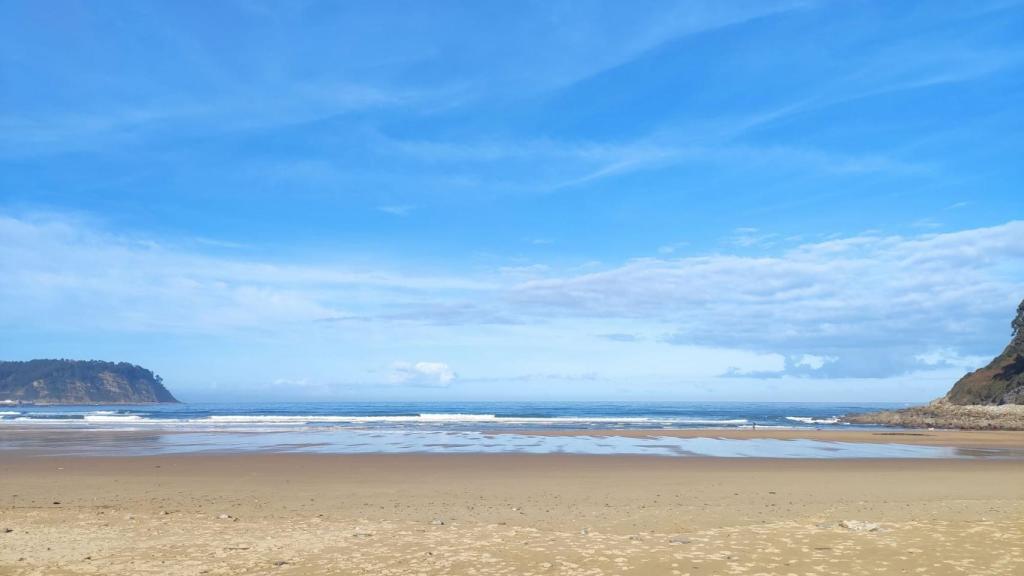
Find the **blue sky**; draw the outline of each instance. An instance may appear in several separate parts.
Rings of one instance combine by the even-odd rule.
[[[2,2],[0,28],[0,358],[73,357],[132,361],[153,368],[184,399],[403,399],[928,400],[1002,348],[1013,312],[1024,291],[1024,5],[1018,2],[236,2]]]

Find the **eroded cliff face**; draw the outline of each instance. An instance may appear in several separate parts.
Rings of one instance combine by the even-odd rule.
[[[1002,353],[986,366],[962,377],[947,394],[945,398],[948,402],[959,405],[978,404],[998,405],[1007,404],[1024,404],[1024,300],[1017,309],[1017,315],[1011,323],[1013,338]]]
[[[133,403],[178,402],[163,385],[161,379],[149,370],[132,364],[95,361],[53,360],[33,360],[25,362],[0,362],[0,400],[9,400],[25,402],[59,404],[92,403]]]

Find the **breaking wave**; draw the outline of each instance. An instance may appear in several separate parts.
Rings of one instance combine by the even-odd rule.
[[[824,418],[800,417],[792,416],[787,416],[786,420],[803,423],[804,424],[836,424],[840,423],[840,419],[838,417]]]

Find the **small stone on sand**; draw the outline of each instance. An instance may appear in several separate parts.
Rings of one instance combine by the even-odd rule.
[[[848,530],[859,532],[873,532],[878,531],[880,527],[878,524],[869,522],[854,520],[844,520],[839,522],[839,526]]]

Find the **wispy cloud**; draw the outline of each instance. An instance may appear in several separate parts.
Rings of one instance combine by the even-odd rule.
[[[757,246],[764,247],[770,247],[780,239],[780,235],[773,233],[766,233],[754,227],[741,227],[735,229],[733,235],[729,238],[729,242],[735,246],[743,248],[748,248]]]
[[[677,134],[670,140],[654,136],[623,142],[557,141],[549,140],[464,142],[413,140],[402,140],[381,136],[377,141],[382,150],[407,156],[432,165],[456,166],[475,175],[478,181],[490,184],[492,189],[507,189],[520,192],[553,192],[574,188],[633,173],[686,165],[742,166],[746,169],[794,170],[810,174],[828,174],[849,176],[879,174],[927,174],[934,169],[930,165],[882,155],[836,153],[817,149],[775,145],[755,147],[730,142],[710,133],[690,134],[691,139],[707,141],[701,145],[683,145],[672,143],[685,138]]]
[[[21,219],[0,216],[0,273],[6,278],[0,287],[0,308],[4,323],[21,324],[53,318],[53,328],[207,332],[228,329],[252,329],[299,325],[327,318],[381,314],[384,304],[404,301],[418,294],[447,294],[450,298],[467,291],[492,290],[494,285],[464,277],[422,276],[344,264],[296,265],[217,257],[172,244],[111,234],[74,220],[50,217]]]
[[[181,96],[137,103],[122,102],[106,108],[44,115],[0,115],[0,155],[14,157],[52,154],[72,150],[99,150],[110,146],[157,141],[190,133],[208,135],[277,128],[317,121],[352,112],[416,106],[430,106],[431,102],[445,100],[451,96],[451,89],[419,90],[375,87],[366,84],[322,83],[296,83],[285,86],[257,86],[246,92],[214,94],[202,99]]]
[[[836,95],[823,101],[829,104],[845,103],[854,100],[904,91],[965,82],[1018,67],[1024,62],[1024,51],[974,49],[962,46],[925,51],[920,49],[920,42],[893,46],[880,51],[858,72],[846,78],[842,84],[846,86],[842,96]],[[860,90],[850,90],[851,86],[865,86]]]
[[[415,206],[407,204],[401,204],[397,205],[388,205],[378,206],[376,210],[389,214],[402,217],[407,216],[415,209]]]
[[[617,342],[636,342],[642,340],[642,336],[636,334],[622,333],[609,333],[605,334],[599,334],[597,337]]]
[[[728,3],[701,0],[680,5],[653,3],[638,11],[629,7],[585,2],[566,5],[546,3],[539,16],[530,22],[532,50],[526,53],[526,59],[519,51],[511,62],[500,57],[491,63],[500,69],[505,82],[496,82],[492,89],[512,90],[517,93],[534,94],[562,90],[612,69],[624,66],[665,45],[684,38],[753,21],[761,18],[814,6],[817,2],[810,0],[792,0]]]

